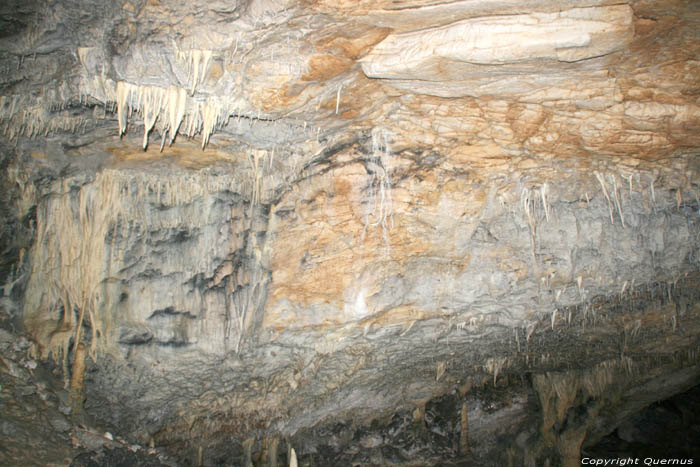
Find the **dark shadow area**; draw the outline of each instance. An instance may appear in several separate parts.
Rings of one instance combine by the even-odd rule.
[[[594,446],[586,447],[582,450],[582,457],[599,458],[615,458],[630,457],[639,459],[639,465],[644,465],[645,459],[650,458],[654,460],[671,459],[686,460],[685,464],[666,463],[666,465],[698,465],[700,461],[700,386],[696,386],[688,391],[665,400],[654,403],[642,411],[627,418],[611,433]],[[658,463],[648,465],[663,465]]]

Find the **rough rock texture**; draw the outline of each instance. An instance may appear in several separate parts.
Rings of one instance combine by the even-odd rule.
[[[628,416],[699,383],[700,257],[700,3],[689,1],[621,3],[595,0],[346,2],[263,0],[225,2],[132,0],[95,2],[58,0],[50,3],[5,2],[0,8],[0,128],[2,217],[0,273],[8,318],[32,339],[33,356],[57,363],[66,384],[85,397],[84,408],[93,423],[134,441],[165,448],[184,465],[273,465],[289,462],[293,447],[302,465],[368,465],[460,463],[479,465],[578,465],[581,450],[617,429]],[[82,341],[89,351],[83,387],[75,350]],[[85,453],[74,462],[96,462],[104,454]]]
[[[40,364],[27,354],[31,344],[25,337],[16,335],[7,314],[3,313],[0,318],[0,401],[3,410],[0,425],[2,436],[0,440],[0,461],[4,465],[38,465],[45,466],[68,465],[77,467],[90,466],[147,465],[151,466],[174,465],[165,454],[154,449],[144,449],[136,444],[129,444],[125,439],[85,425],[87,420],[84,413],[79,413],[71,406],[69,393],[62,388],[61,381],[50,370],[50,365]],[[5,297],[2,303],[2,311],[7,311],[8,301]]]

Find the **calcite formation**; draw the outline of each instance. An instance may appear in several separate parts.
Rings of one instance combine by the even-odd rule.
[[[76,353],[88,352],[81,389],[88,422],[152,449],[164,449],[182,465],[386,465],[468,461],[476,465],[579,465],[581,452],[621,425],[628,415],[698,384],[700,245],[700,9],[694,1],[663,2],[586,0],[530,1],[292,1],[288,0],[56,2],[5,2],[0,8],[0,150],[3,171],[0,279],[4,309],[15,329],[32,338],[31,353],[69,384]]]

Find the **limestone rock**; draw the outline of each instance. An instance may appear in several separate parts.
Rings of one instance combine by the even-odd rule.
[[[80,434],[91,447],[75,462],[134,458],[125,446],[148,444],[186,462],[213,465],[271,460],[325,465],[478,462],[491,465],[543,465],[550,461],[572,463],[579,453],[621,425],[623,438],[638,439],[623,419],[656,401],[684,391],[698,382],[700,243],[700,54],[698,2],[577,0],[479,1],[155,1],[57,1],[50,3],[13,1],[0,5],[0,215],[0,338],[3,352],[32,352],[24,360],[2,357],[0,377],[26,380],[53,370],[69,381],[75,346],[84,342],[89,354],[84,383],[86,416],[129,442]],[[58,413],[47,424],[60,440],[68,429]],[[8,435],[26,441],[27,433],[12,420],[2,426]],[[47,391],[21,392],[15,398],[52,397]],[[18,463],[34,458],[13,449]],[[19,331],[33,339],[20,345]]]

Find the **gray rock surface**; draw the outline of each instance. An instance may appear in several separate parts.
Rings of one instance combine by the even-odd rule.
[[[0,284],[3,395],[14,412],[3,419],[2,432],[13,443],[7,462],[169,462],[185,465],[287,464],[293,447],[302,465],[377,465],[459,463],[482,465],[576,465],[581,451],[617,429],[623,442],[640,439],[624,419],[699,382],[700,134],[698,5],[694,2],[601,1],[509,2],[350,2],[259,0],[235,2],[165,1],[5,2],[0,8]],[[47,444],[34,453],[21,449],[35,437],[25,421],[40,416]],[[82,386],[75,348],[80,341],[89,349]],[[74,397],[84,398],[84,412],[73,412]],[[128,448],[153,444],[151,454]],[[104,441],[107,430],[124,439]]]

